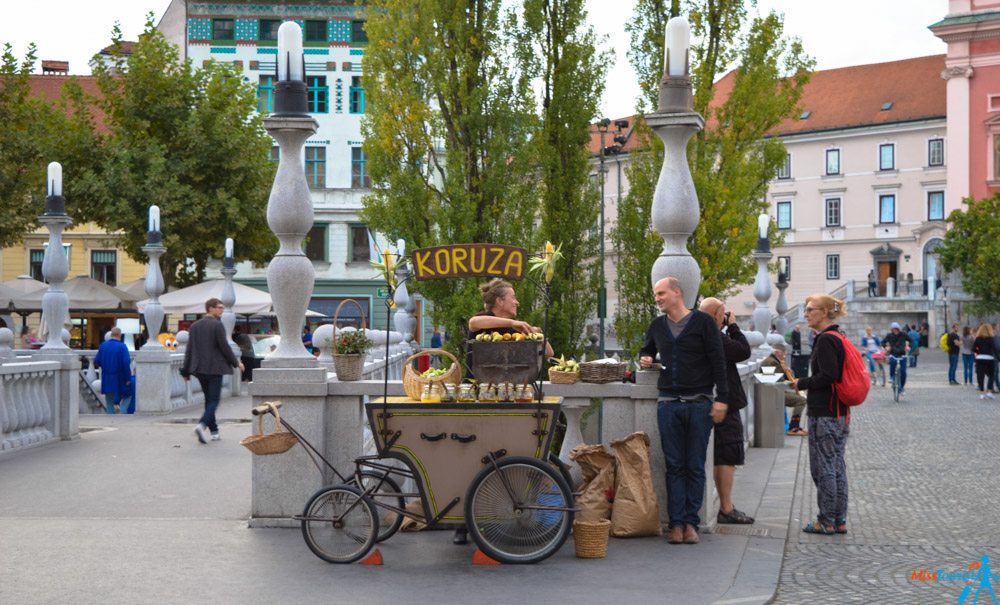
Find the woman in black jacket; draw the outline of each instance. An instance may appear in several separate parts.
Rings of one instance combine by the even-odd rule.
[[[978,329],[973,344],[973,353],[975,357],[975,365],[977,377],[977,384],[981,399],[993,399],[994,379],[993,369],[996,352],[993,341],[993,333],[991,327],[988,323],[982,323]],[[984,394],[984,380],[988,376],[988,387]]]
[[[794,390],[807,390],[808,436],[811,475],[816,487],[819,512],[817,520],[806,525],[802,531],[820,534],[846,533],[848,490],[846,472],[845,451],[848,434],[847,409],[834,395],[833,384],[841,378],[845,356],[843,341],[834,333],[840,330],[835,320],[846,315],[845,302],[825,294],[815,294],[806,298],[805,314],[809,327],[818,332],[810,359],[810,377],[796,379],[793,385]]]

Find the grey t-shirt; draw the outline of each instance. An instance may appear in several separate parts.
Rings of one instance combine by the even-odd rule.
[[[671,332],[672,336],[676,339],[686,326],[691,316],[690,310],[684,317],[677,322],[672,321],[669,316],[666,318],[668,326]]]

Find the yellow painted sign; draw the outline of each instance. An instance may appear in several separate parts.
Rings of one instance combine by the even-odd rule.
[[[518,280],[523,277],[528,253],[524,248],[494,244],[456,244],[415,249],[411,256],[415,279],[420,280],[461,277],[494,277]]]

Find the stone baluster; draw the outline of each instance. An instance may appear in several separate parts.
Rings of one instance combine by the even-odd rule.
[[[225,307],[224,311],[220,319],[226,331],[226,337],[230,347],[237,359],[242,355],[238,345],[233,341],[232,336],[236,321],[236,316],[233,310],[236,300],[233,278],[237,272],[235,267],[232,247],[233,243],[232,239],[227,238],[225,245],[225,254],[223,261],[222,273],[224,277],[223,287],[220,299]],[[230,392],[233,397],[241,396],[242,376],[238,367],[233,370]]]
[[[4,327],[0,329],[0,364],[10,361],[16,360],[16,355],[13,349],[14,341],[14,337],[13,332],[8,328]]]
[[[775,323],[778,332],[784,338],[787,328],[788,323],[785,314],[788,310],[788,306],[786,298],[785,291],[788,287],[788,283],[783,273],[779,273],[779,278],[776,284],[779,293],[775,309],[778,317]]]
[[[159,224],[159,212],[157,206],[151,206],[150,211],[150,228],[147,232],[147,244],[141,248],[146,253],[148,260],[144,286],[149,299],[143,311],[143,315],[148,337],[147,342],[143,345],[142,350],[160,350],[164,349],[158,338],[164,320],[164,310],[158,298],[165,290],[165,285],[159,262],[160,257],[166,252],[166,248],[162,245],[162,234]]]

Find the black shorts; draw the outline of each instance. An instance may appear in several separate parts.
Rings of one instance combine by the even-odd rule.
[[[727,414],[723,422],[714,426],[714,465],[726,465],[739,466],[744,464],[745,460],[744,435],[743,426],[740,413],[737,411]]]

